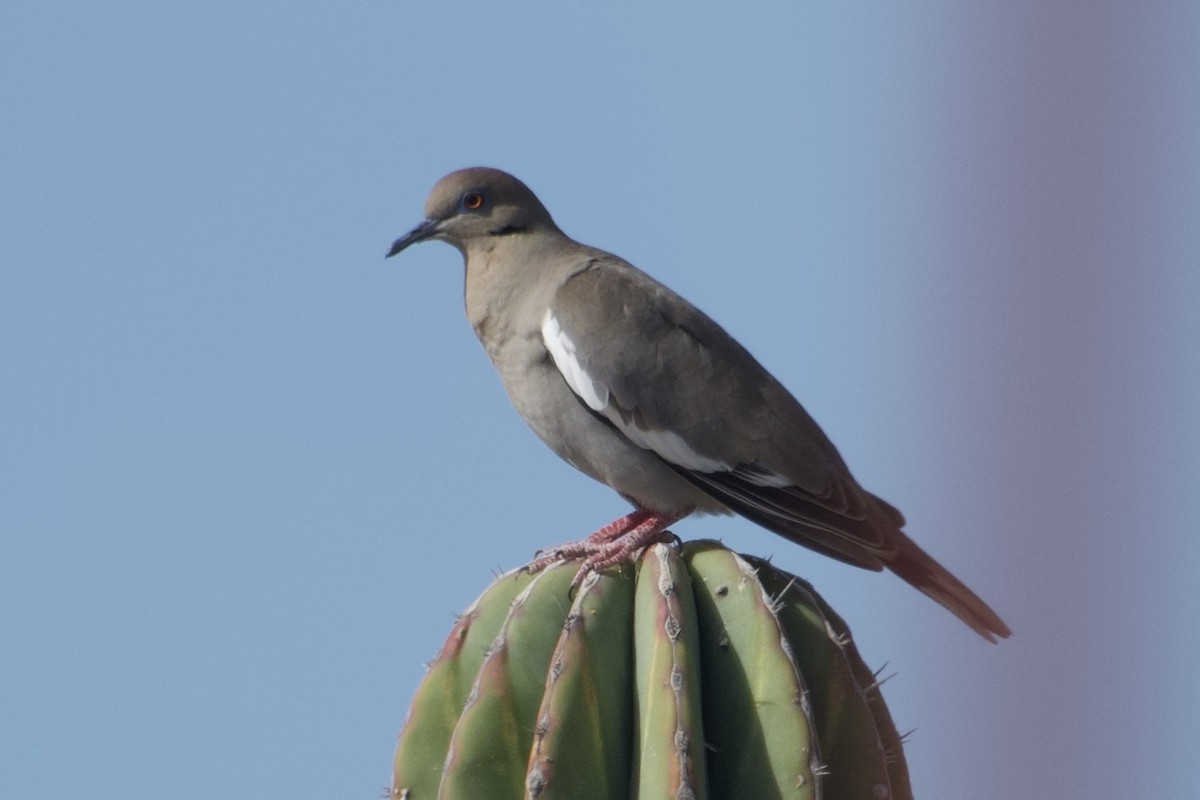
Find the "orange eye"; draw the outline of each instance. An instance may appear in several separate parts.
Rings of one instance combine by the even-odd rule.
[[[472,191],[467,193],[462,197],[461,204],[464,209],[470,211],[479,210],[484,204],[484,198],[481,193]]]

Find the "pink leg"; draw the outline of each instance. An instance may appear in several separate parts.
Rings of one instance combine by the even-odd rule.
[[[582,540],[540,550],[538,554],[548,554],[530,566],[530,571],[536,571],[551,563],[581,557],[594,552],[596,545],[605,544],[626,534],[644,521],[652,513],[644,509],[638,509],[602,527]]]
[[[547,554],[528,566],[531,572],[540,570],[551,564],[582,557],[584,561],[572,582],[572,587],[577,586],[590,570],[602,570],[628,559],[633,553],[649,544],[662,540],[668,526],[685,516],[688,512],[677,514],[663,514],[644,509],[639,509],[601,528],[583,540],[540,551]]]

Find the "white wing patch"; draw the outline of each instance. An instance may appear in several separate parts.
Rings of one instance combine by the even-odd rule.
[[[541,331],[544,342],[556,366],[573,392],[592,409],[603,414],[634,444],[654,452],[667,461],[690,470],[702,472],[722,472],[731,470],[733,465],[699,454],[676,432],[667,430],[644,429],[624,420],[620,413],[609,413],[610,392],[607,386],[591,378],[579,361],[575,344],[559,324],[552,311],[548,310],[542,322]]]
[[[622,424],[620,420],[613,420],[629,440],[646,449],[651,450],[667,461],[690,470],[708,473],[729,471],[732,466],[724,462],[704,456],[694,451],[683,438],[673,431],[661,430],[644,430],[634,425]]]
[[[541,331],[544,342],[553,359],[556,366],[572,390],[592,409],[603,413],[608,406],[609,394],[607,387],[591,379],[578,361],[575,344],[561,328],[552,311],[548,310],[542,322]]]

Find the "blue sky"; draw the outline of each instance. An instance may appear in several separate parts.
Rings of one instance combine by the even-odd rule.
[[[1194,4],[1093,4],[1085,17],[1064,4],[759,5],[730,10],[548,4],[64,3],[6,4],[0,22],[0,797],[376,797],[389,780],[391,751],[412,694],[453,620],[499,570],[625,513],[622,500],[559,462],[523,427],[462,316],[459,254],[431,243],[385,263],[387,244],[418,221],[426,191],[445,171],[485,163],[522,176],[574,238],[619,253],[692,299],[735,334],[807,405],[867,487],[904,509],[913,536],[995,606],[1017,635],[993,648],[898,579],[833,564],[739,520],[685,521],[679,535],[716,537],[810,579],[850,624],[865,658],[896,673],[884,693],[901,729],[916,729],[905,752],[922,798],[1185,796],[1195,792],[1200,541],[1200,226],[1200,12]]]

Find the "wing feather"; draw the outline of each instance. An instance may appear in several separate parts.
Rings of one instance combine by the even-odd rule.
[[[889,533],[900,514],[858,486],[831,442],[797,402],[746,350],[702,312],[635,268],[615,258],[595,258],[567,279],[560,287],[542,322],[541,336],[559,372],[580,401],[636,445],[653,452],[676,473],[733,510],[790,539],[841,560],[878,570],[892,548]]]

